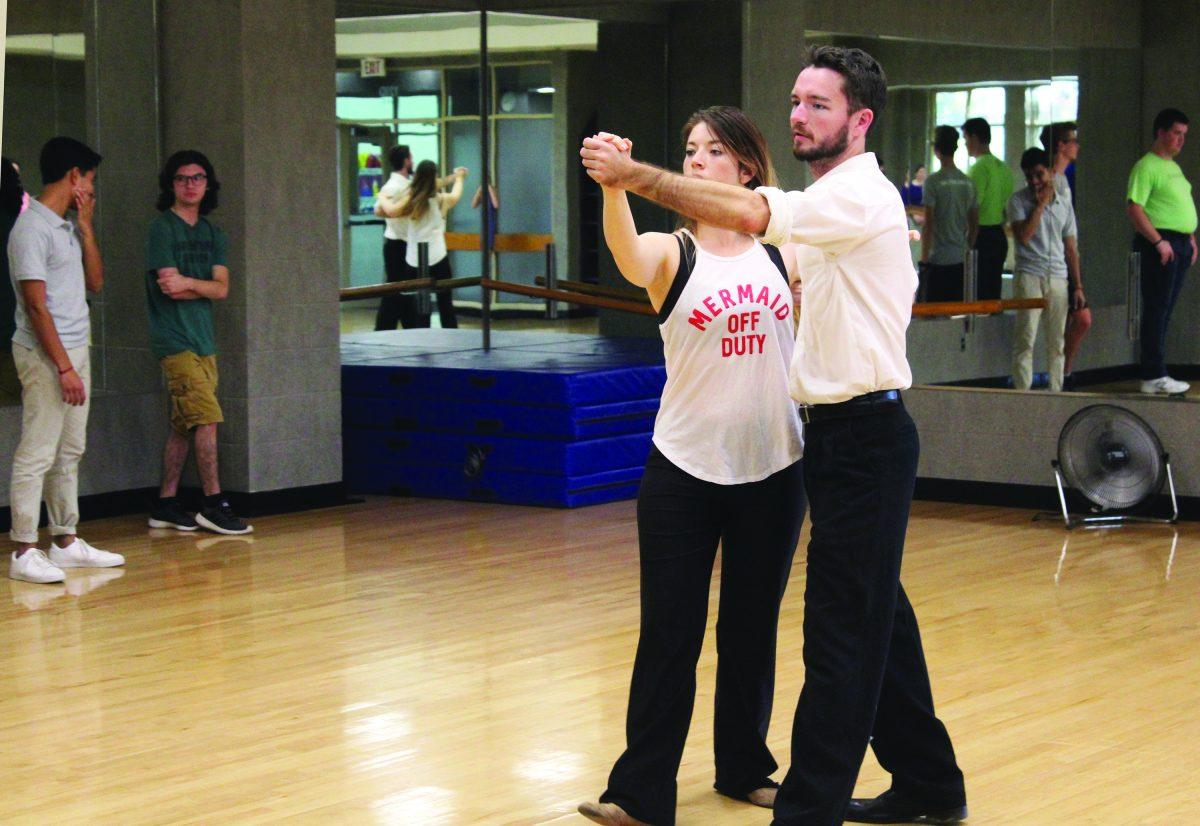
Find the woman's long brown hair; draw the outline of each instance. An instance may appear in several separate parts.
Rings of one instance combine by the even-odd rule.
[[[426,160],[419,163],[414,171],[410,185],[406,193],[406,200],[402,203],[397,216],[410,218],[419,222],[426,214],[437,193],[438,173],[437,164],[431,160]]]
[[[745,186],[751,189],[761,186],[775,186],[777,181],[765,139],[756,125],[741,109],[732,106],[720,105],[698,110],[687,120],[681,131],[681,142],[685,151],[692,131],[699,123],[704,123],[713,137],[731,154],[741,169],[750,173],[751,177]],[[695,231],[696,221],[683,217],[680,226]]]

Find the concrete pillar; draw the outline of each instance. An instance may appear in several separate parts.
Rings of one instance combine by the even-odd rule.
[[[230,235],[231,296],[215,308],[225,425],[220,430],[221,478],[226,489],[252,493],[341,483],[341,455],[335,99],[334,0],[160,0],[164,155],[183,148],[196,148],[208,154],[222,183],[221,204],[211,217]]]
[[[790,129],[788,123],[788,99],[800,66],[805,47],[805,3],[788,0],[756,0],[743,3],[742,48],[742,107],[759,126],[765,136],[783,188],[798,189],[807,185],[807,166],[792,159]]]

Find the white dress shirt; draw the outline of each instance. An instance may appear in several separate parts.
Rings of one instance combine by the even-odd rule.
[[[397,172],[393,172],[388,180],[380,190],[379,195],[387,196],[394,202],[400,202],[410,185],[410,180]],[[386,239],[393,240],[407,241],[409,222],[408,218],[385,218],[385,230],[384,235]]]
[[[797,243],[798,274],[803,286],[802,310],[790,370],[790,393],[801,404],[837,403],[870,392],[911,387],[912,375],[906,356],[906,334],[918,281],[911,259],[907,219],[898,190],[880,171],[874,153],[863,153],[839,164],[803,191],[784,192],[771,186],[758,188],[769,204],[771,216],[763,241],[774,244]]]

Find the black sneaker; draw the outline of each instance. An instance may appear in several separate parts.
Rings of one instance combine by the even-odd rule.
[[[149,516],[148,525],[152,528],[168,528],[183,531],[195,531],[198,527],[197,521],[183,509],[176,497],[158,499]]]
[[[221,499],[217,503],[207,506],[197,514],[196,520],[200,526],[217,533],[228,535],[237,535],[248,534],[253,531],[253,527],[246,524],[234,514],[227,500]]]

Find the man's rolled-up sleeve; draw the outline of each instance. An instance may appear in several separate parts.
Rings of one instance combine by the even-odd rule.
[[[763,242],[775,246],[790,243],[792,224],[791,209],[786,195],[781,189],[774,187],[760,186],[755,191],[766,199],[770,213],[769,223],[762,237]]]

